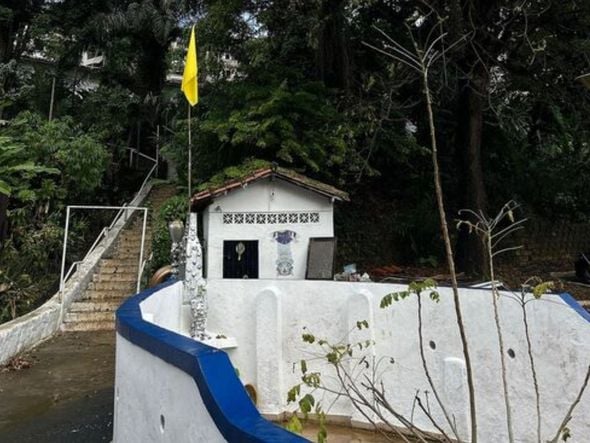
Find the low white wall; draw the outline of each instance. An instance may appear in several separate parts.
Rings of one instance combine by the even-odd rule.
[[[431,391],[424,374],[419,356],[416,296],[397,302],[387,309],[378,308],[384,294],[407,289],[404,285],[318,281],[209,280],[208,285],[209,315],[208,330],[238,338],[238,347],[228,352],[244,383],[251,383],[258,389],[259,410],[266,415],[278,415],[293,407],[286,404],[287,390],[300,381],[300,371],[292,367],[302,359],[310,359],[315,348],[301,341],[304,326],[317,337],[333,341],[355,342],[369,338],[375,340],[374,354],[377,360],[382,359],[383,379],[390,402],[404,414],[410,415],[416,391]],[[578,392],[590,360],[590,323],[576,312],[557,295],[549,295],[527,305],[535,359],[540,383],[543,439],[553,436],[566,411]],[[474,371],[480,442],[508,441],[505,423],[497,339],[493,318],[492,297],[489,291],[462,289],[461,300]],[[468,438],[468,408],[465,369],[451,293],[448,288],[440,288],[440,302],[436,303],[423,296],[424,340],[426,357],[436,386],[455,419],[462,438]],[[506,349],[514,350],[514,358],[507,357],[514,430],[519,442],[535,442],[536,421],[534,395],[520,307],[505,293],[498,299]],[[590,391],[582,399],[569,426],[573,442],[585,442],[590,432]],[[339,400],[326,413],[362,420],[361,416],[345,401]],[[423,428],[433,429],[424,415],[416,411],[415,419]],[[435,417],[442,423],[441,413],[430,393],[429,402]],[[355,331],[354,326],[358,320],[368,320],[370,330]],[[325,378],[330,375],[328,367],[321,366]],[[316,370],[315,363],[309,362],[309,371]],[[329,396],[323,402],[326,408],[331,402]]]
[[[208,412],[194,380],[190,375],[144,350],[117,334],[116,349],[116,374],[114,416],[114,443],[179,442],[208,442],[213,443],[226,441],[221,434]]]
[[[114,225],[107,237],[103,239],[89,257],[79,266],[77,270],[66,283],[63,294],[57,293],[41,306],[32,312],[0,325],[0,366],[16,355],[33,347],[52,336],[61,326],[63,318],[73,301],[81,297],[88,284],[92,279],[94,273],[104,255],[112,250],[119,235],[129,219],[135,211],[129,210],[127,218],[121,220]],[[148,184],[142,193],[137,195],[128,206],[138,206],[150,192],[152,185]]]
[[[140,307],[143,319],[164,328],[174,331],[179,331],[180,317],[182,302],[182,282],[177,282],[172,285],[163,288],[141,302]]]

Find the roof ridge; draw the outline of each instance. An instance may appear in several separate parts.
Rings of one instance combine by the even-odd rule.
[[[243,177],[230,178],[221,184],[214,187],[205,189],[193,195],[191,201],[192,205],[207,203],[212,199],[237,188],[241,188],[245,185],[271,176],[278,178],[313,192],[332,198],[343,201],[349,201],[349,195],[344,191],[340,190],[333,186],[308,177],[298,172],[280,166],[273,162],[270,166],[258,169],[248,173]]]

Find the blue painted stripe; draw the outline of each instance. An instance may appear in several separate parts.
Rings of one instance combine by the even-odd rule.
[[[575,311],[586,320],[590,323],[590,313],[580,305],[576,299],[572,295],[568,293],[562,293],[558,295]]]
[[[298,436],[263,418],[255,407],[236,374],[235,370],[225,352],[196,341],[143,320],[139,304],[157,291],[176,283],[172,280],[142,292],[128,299],[116,312],[117,332],[127,340],[190,375],[195,381],[207,409],[221,433],[228,442],[260,443],[265,442],[287,442],[291,443],[309,442],[305,438]]]

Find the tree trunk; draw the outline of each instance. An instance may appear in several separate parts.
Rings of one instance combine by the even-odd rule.
[[[473,72],[470,80],[466,81],[462,87],[461,98],[459,105],[458,146],[458,170],[461,174],[459,182],[459,189],[463,191],[463,195],[458,200],[461,208],[487,212],[487,198],[485,186],[481,152],[485,101],[489,84],[488,76],[483,67],[477,66]],[[488,275],[488,269],[487,256],[483,247],[477,236],[470,234],[467,227],[463,226],[460,230],[458,235],[456,259],[458,267],[461,271],[479,275]]]
[[[344,0],[324,0],[322,3],[322,9],[320,15],[321,23],[318,38],[317,58],[316,62],[319,76],[326,86],[338,88],[344,90],[348,90],[350,82],[349,58],[345,33]]]

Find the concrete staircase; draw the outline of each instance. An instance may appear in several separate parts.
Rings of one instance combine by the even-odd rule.
[[[102,259],[97,270],[88,286],[79,300],[73,302],[65,316],[62,327],[63,331],[85,331],[114,330],[115,324],[115,312],[125,299],[136,292],[139,256],[141,247],[142,217],[136,214],[128,226],[121,233],[111,255]],[[165,201],[176,193],[174,187],[169,185],[163,185],[154,188],[150,193],[145,204],[150,207],[146,229],[144,258],[148,258],[151,250],[153,214],[157,212]]]

